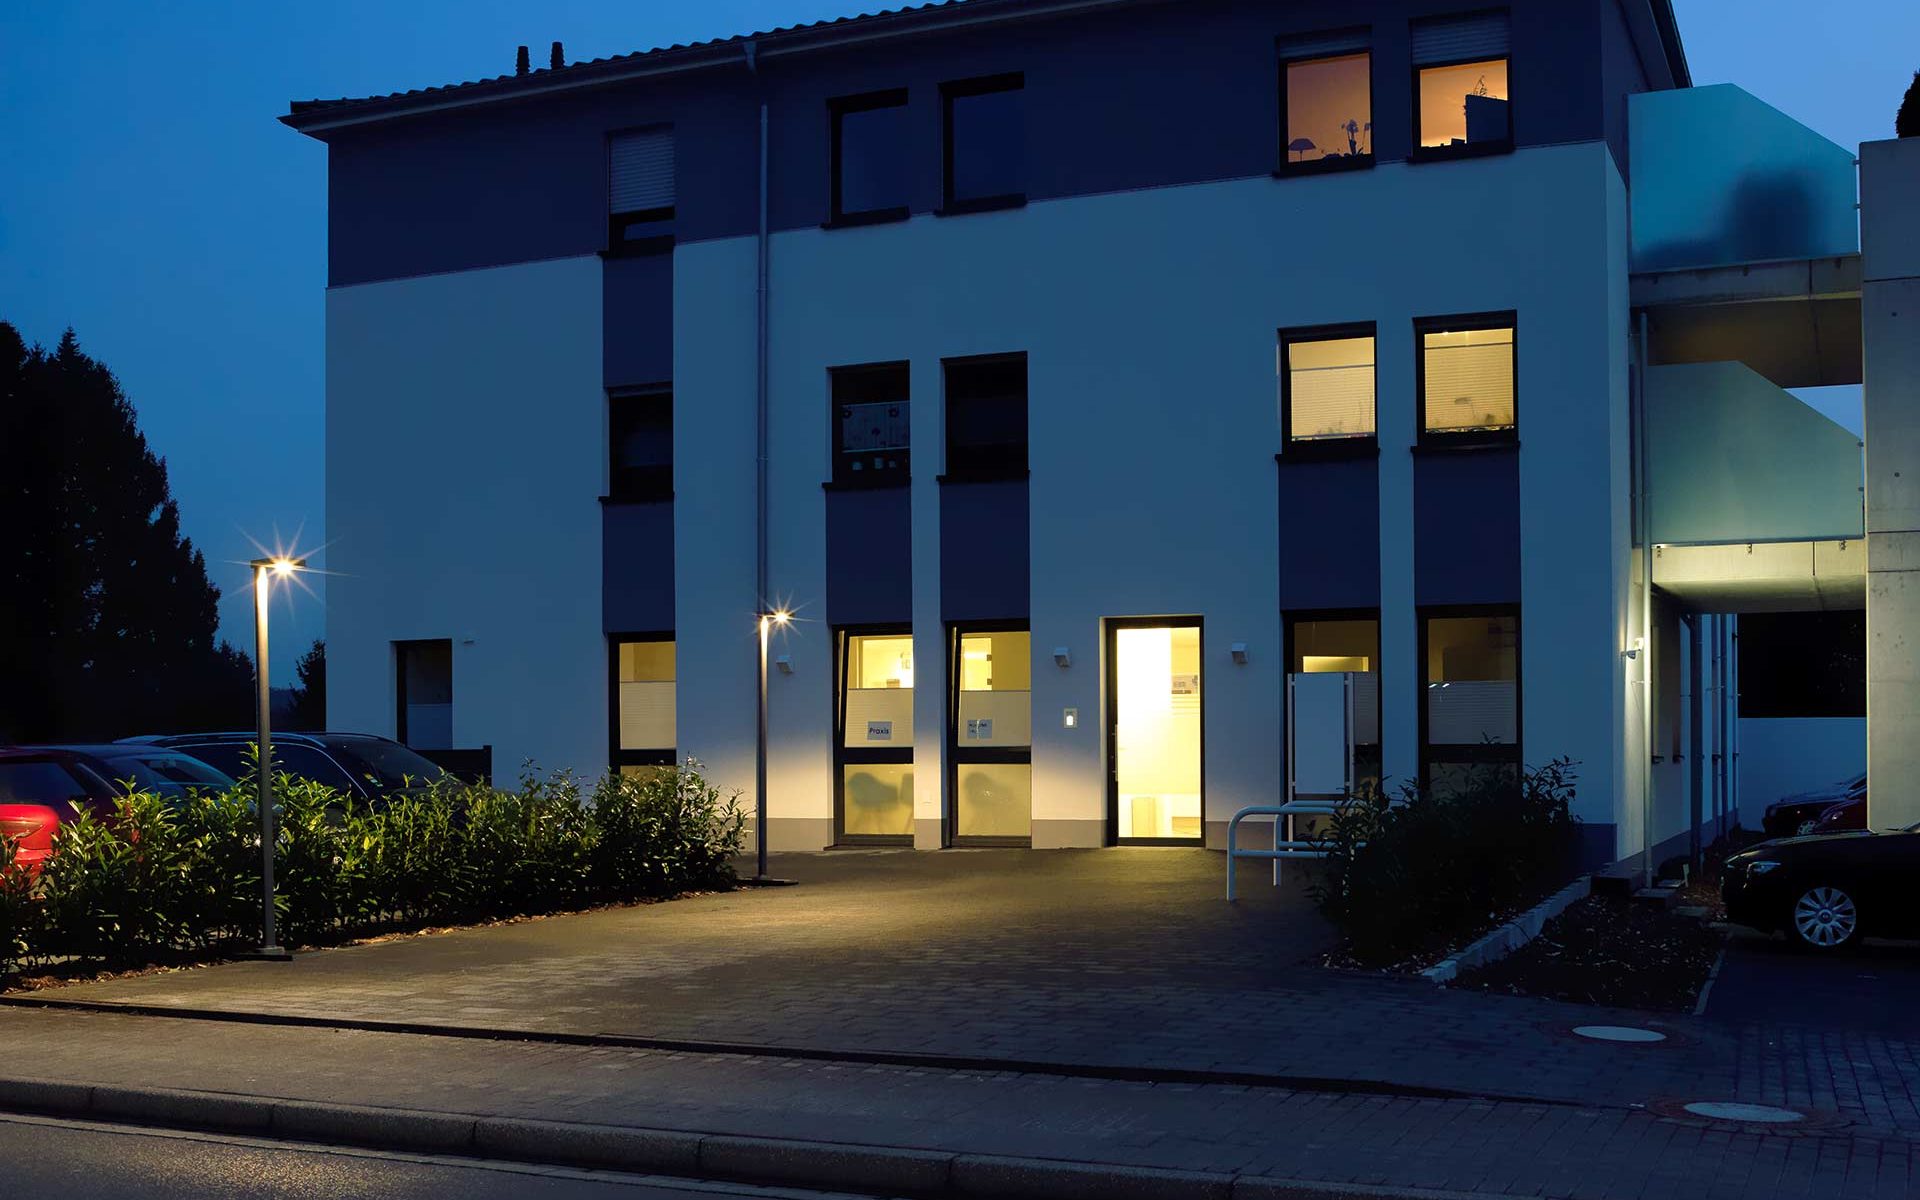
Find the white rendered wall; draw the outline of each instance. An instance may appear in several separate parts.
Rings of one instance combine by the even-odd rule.
[[[1626,465],[1624,192],[1602,144],[1530,149],[1504,157],[1281,181],[1255,179],[1046,202],[1013,212],[774,236],[771,297],[772,493],[771,589],[806,617],[786,642],[795,673],[772,681],[771,812],[803,841],[831,824],[831,647],[824,622],[824,481],[830,474],[827,368],[841,364],[910,359],[914,408],[914,614],[919,662],[944,663],[937,574],[941,358],[1021,349],[1029,353],[1035,844],[1096,842],[1107,815],[1100,621],[1119,615],[1199,615],[1204,619],[1207,821],[1278,796],[1282,664],[1277,574],[1275,330],[1356,319],[1378,321],[1383,583],[1382,674],[1389,773],[1410,776],[1416,749],[1411,463],[1414,317],[1510,308],[1519,311],[1524,735],[1530,761],[1565,754],[1582,760],[1581,815],[1614,823],[1621,809]],[[728,786],[752,786],[753,239],[684,245],[676,251],[676,564],[683,742]],[[937,819],[943,729],[938,671],[925,671],[916,698],[916,818]],[[1245,640],[1250,662],[1235,666],[1226,651]],[[1052,648],[1069,646],[1074,666],[1056,668]],[[1079,728],[1061,727],[1065,707],[1079,709]]]
[[[453,639],[453,738],[457,747],[493,746],[496,779],[512,779],[528,757],[541,767],[599,774],[607,762],[607,673],[601,622],[601,513],[605,403],[601,380],[601,263],[587,257],[335,288],[327,296],[328,723],[331,728],[394,734],[393,640]]]

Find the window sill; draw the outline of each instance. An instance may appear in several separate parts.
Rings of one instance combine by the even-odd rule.
[[[1005,482],[1019,482],[1028,480],[1032,472],[1026,468],[1004,468],[951,471],[935,477],[939,485]]]
[[[1510,138],[1502,141],[1431,147],[1414,146],[1407,161],[1415,164],[1441,162],[1463,159],[1468,159],[1514,153],[1514,144]]]
[[[1350,442],[1295,442],[1274,456],[1282,466],[1294,463],[1311,463],[1378,459],[1381,451],[1375,439],[1354,439]]]
[[[932,213],[937,217],[947,217],[1024,208],[1028,198],[1023,194],[950,201]]]
[[[629,493],[603,495],[598,498],[602,506],[619,506],[662,503],[671,503],[675,497],[671,490],[663,492],[639,494]]]
[[[668,233],[645,238],[629,239],[599,252],[602,259],[616,259],[655,256],[672,252],[675,247],[675,235]]]
[[[910,487],[910,477],[903,476],[877,476],[870,478],[825,481],[822,485],[823,490],[829,492],[843,492],[897,489],[904,490]]]
[[[837,215],[822,224],[821,228],[829,230],[907,221],[911,215],[910,210],[904,206],[898,207]]]
[[[1429,439],[1418,442],[1410,450],[1415,455],[1445,455],[1471,453],[1484,453],[1519,450],[1520,443],[1517,437],[1492,437],[1467,436],[1456,439]]]
[[[1272,176],[1277,179],[1324,174],[1335,174],[1350,171],[1370,169],[1375,165],[1375,157],[1370,154],[1332,158],[1325,158],[1308,162],[1282,162],[1272,170]]]

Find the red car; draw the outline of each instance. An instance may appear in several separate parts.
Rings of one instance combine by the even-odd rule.
[[[16,844],[11,863],[36,874],[51,853],[58,824],[78,806],[102,817],[112,812],[115,798],[125,793],[125,781],[163,796],[179,796],[191,789],[222,790],[235,786],[231,777],[184,753],[157,747],[109,744],[0,748],[0,836]]]

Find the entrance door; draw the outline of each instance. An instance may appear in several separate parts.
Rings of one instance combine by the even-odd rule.
[[[1114,839],[1123,843],[1197,844],[1203,841],[1203,746],[1201,629],[1198,618],[1113,620],[1108,625],[1110,824]]]

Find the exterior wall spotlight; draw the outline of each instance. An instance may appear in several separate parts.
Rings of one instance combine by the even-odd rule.
[[[1071,657],[1068,646],[1056,646],[1052,652],[1052,656],[1057,666],[1064,669],[1071,666]]]

